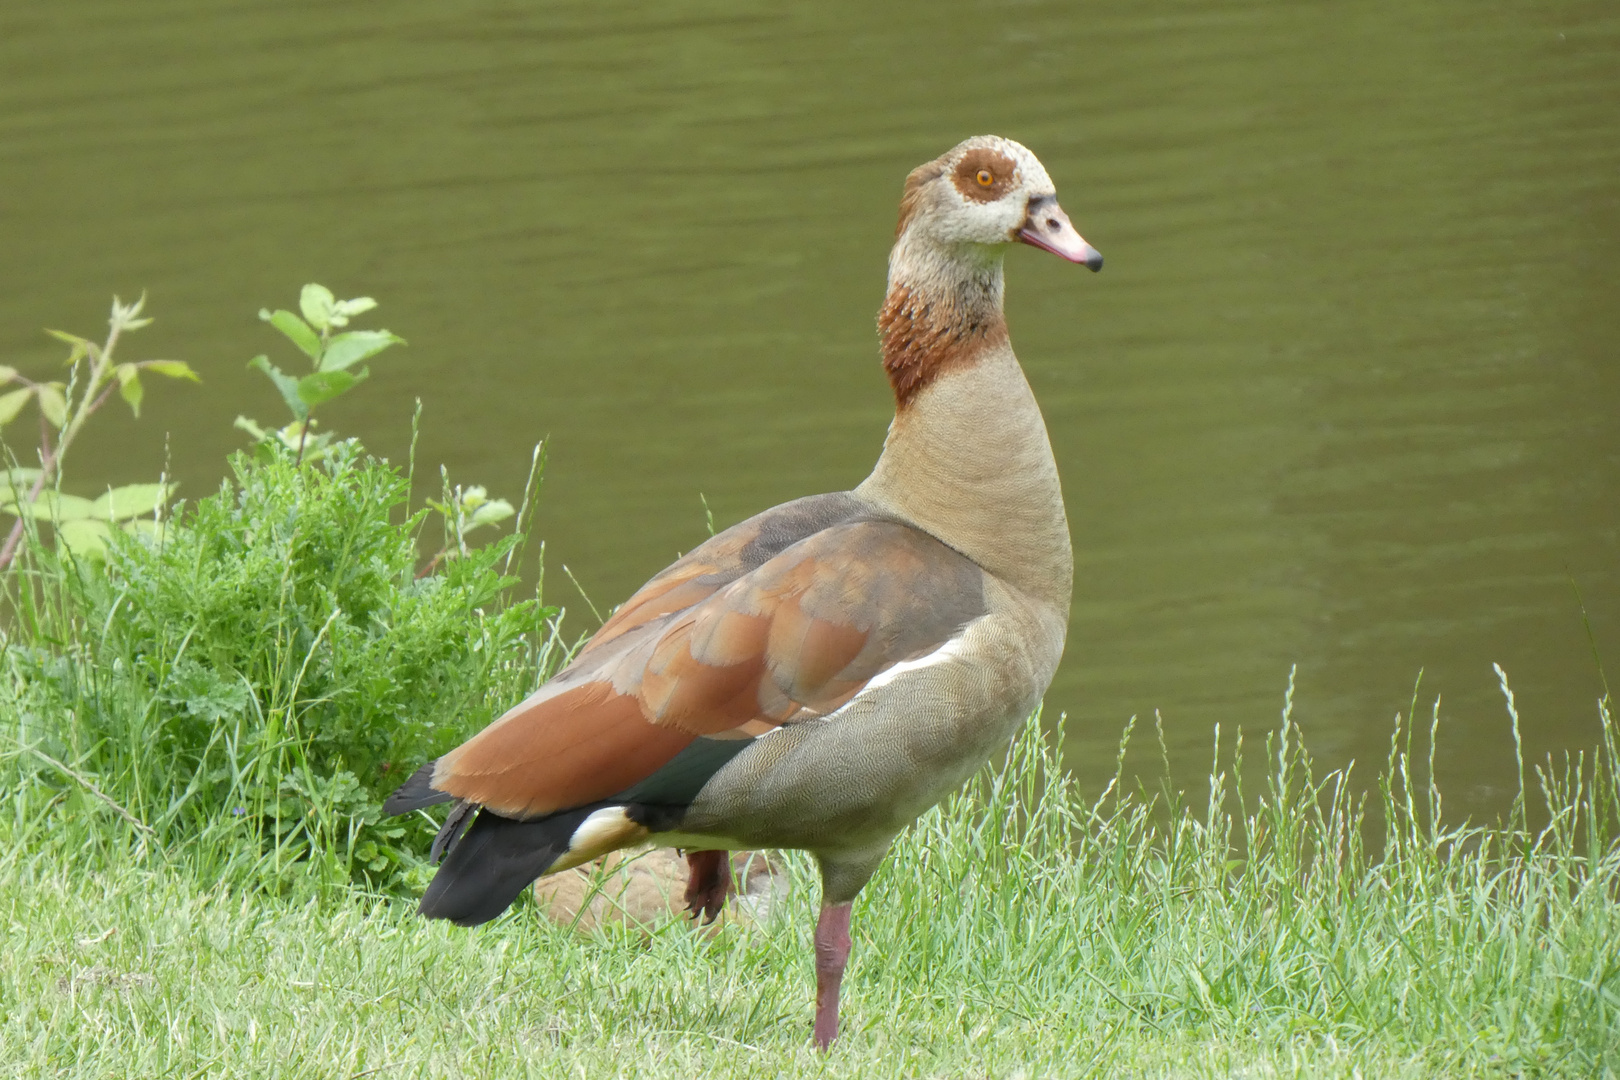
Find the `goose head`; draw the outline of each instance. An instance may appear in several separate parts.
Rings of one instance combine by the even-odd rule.
[[[978,136],[962,142],[942,156],[913,170],[907,179],[897,229],[897,251],[914,245],[933,249],[972,263],[998,260],[1008,243],[1023,242],[1097,271],[1104,264],[1101,254],[1080,236],[1057,201],[1054,184],[1036,156],[1018,142],[997,136]]]

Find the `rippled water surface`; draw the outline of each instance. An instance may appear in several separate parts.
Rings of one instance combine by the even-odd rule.
[[[1325,760],[1381,759],[1394,712],[1441,694],[1443,779],[1465,811],[1499,807],[1514,767],[1492,661],[1513,675],[1531,753],[1591,742],[1600,679],[1575,596],[1583,597],[1600,654],[1620,657],[1620,15],[1607,3],[1381,0],[1364,3],[822,3],[773,14],[744,2],[616,4],[12,0],[0,16],[0,361],[43,371],[57,354],[39,327],[94,328],[111,294],[148,292],[159,323],[131,343],[200,368],[204,386],[156,388],[143,421],[111,420],[72,460],[70,488],[154,477],[166,455],[193,497],[218,483],[238,412],[271,420],[282,408],[244,361],[276,344],[254,315],[261,305],[289,306],[305,280],[381,298],[380,321],[410,339],[330,421],[402,460],[415,396],[426,406],[418,460],[516,497],[534,440],[551,439],[543,514],[552,596],[583,612],[560,563],[605,607],[704,536],[703,493],[722,526],[791,496],[854,485],[874,460],[890,411],[872,329],[901,180],[911,167],[982,130],[1017,137],[1042,156],[1079,228],[1109,259],[1097,277],[1025,248],[1009,255],[1008,307],[1014,343],[1044,406],[1065,481],[1079,564],[1069,651],[1048,703],[1069,712],[1076,767],[1099,777],[1125,718],[1161,710],[1179,774],[1199,773],[1212,725],[1270,725],[1297,662],[1297,717]]]

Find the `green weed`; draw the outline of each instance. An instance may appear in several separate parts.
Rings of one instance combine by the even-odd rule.
[[[25,835],[66,819],[91,851],[110,858],[150,847],[185,853],[203,877],[276,884],[305,879],[391,889],[421,884],[425,820],[382,821],[379,802],[416,764],[448,749],[536,687],[562,657],[557,609],[514,596],[518,579],[509,572],[527,537],[528,499],[514,531],[480,548],[465,541],[471,529],[515,517],[510,505],[475,488],[447,488],[444,500],[411,512],[409,473],[325,432],[319,439],[264,439],[232,459],[233,478],[218,491],[135,533],[111,529],[96,552],[46,542],[32,529],[0,582],[7,608],[0,654],[0,771],[11,797],[12,827]],[[303,326],[317,366],[336,357],[335,375],[398,339],[384,330],[330,333],[362,300],[319,305],[331,293],[311,285],[303,307],[316,310],[319,333],[284,311],[271,317],[281,331]],[[446,534],[439,554],[421,571],[420,535],[431,518]],[[537,452],[529,495],[540,478]]]

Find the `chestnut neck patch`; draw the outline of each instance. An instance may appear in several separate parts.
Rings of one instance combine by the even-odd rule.
[[[974,364],[986,349],[1007,342],[1007,329],[999,301],[964,303],[903,284],[893,284],[878,317],[883,364],[896,398],[897,409],[905,409],[920,391],[945,372]]]

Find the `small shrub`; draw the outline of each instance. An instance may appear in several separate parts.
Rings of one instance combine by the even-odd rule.
[[[390,888],[419,877],[425,819],[381,820],[380,801],[416,764],[448,749],[536,687],[558,658],[557,609],[512,597],[518,580],[507,572],[526,536],[522,514],[513,533],[480,548],[465,543],[467,530],[513,516],[509,503],[447,485],[445,501],[411,513],[408,473],[328,433],[313,454],[303,440],[263,440],[231,459],[233,477],[215,494],[174,512],[158,528],[107,533],[104,551],[45,546],[31,531],[3,581],[10,603],[0,695],[0,768],[15,774],[14,791],[37,796],[14,801],[13,830],[39,827],[48,809],[62,803],[99,844],[151,844],[201,860],[210,875],[285,883],[304,877]],[[421,572],[418,537],[427,518],[442,519],[446,544]],[[395,339],[384,330],[333,336],[327,352],[364,333],[374,352]]]

